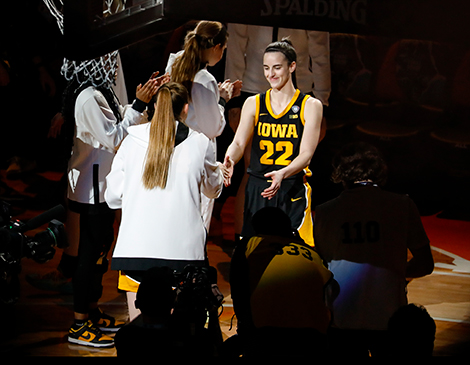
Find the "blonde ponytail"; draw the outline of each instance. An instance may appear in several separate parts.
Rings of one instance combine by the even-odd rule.
[[[214,21],[200,21],[194,30],[190,31],[185,37],[184,50],[183,54],[176,59],[172,67],[171,76],[172,81],[180,83],[186,86],[190,92],[190,86],[197,72],[205,66],[201,57],[203,50],[213,47],[219,44],[224,45],[227,43],[228,35],[226,28],[222,23]]]
[[[185,38],[184,51],[175,61],[172,67],[171,74],[171,81],[183,84],[189,91],[191,88],[191,84],[197,72],[203,67],[201,59],[201,48],[197,40],[195,31],[193,30],[188,33]]]
[[[185,87],[176,83],[169,83],[162,86],[157,93],[157,101],[155,111],[150,126],[149,145],[147,151],[142,179],[144,187],[149,190],[158,187],[164,189],[167,183],[170,165],[175,143],[176,125],[176,120],[180,118],[184,105],[188,103],[188,94]]]

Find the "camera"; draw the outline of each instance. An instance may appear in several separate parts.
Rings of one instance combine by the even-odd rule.
[[[174,304],[173,319],[173,323],[178,327],[181,334],[185,334],[191,338],[198,337],[204,330],[209,315],[209,322],[211,317],[210,312],[215,313],[213,312],[222,306],[223,296],[218,289],[216,284],[217,278],[217,270],[213,267],[204,267],[187,265],[181,273],[174,273],[176,281],[174,286],[176,291],[176,299]]]
[[[12,220],[10,204],[0,200],[0,304],[11,304],[17,302],[19,295],[19,281],[18,276],[21,271],[21,262],[22,258],[28,258],[40,263],[45,263],[54,257],[55,253],[55,247],[63,248],[68,245],[65,233],[64,225],[56,219],[65,213],[64,207],[59,205],[31,219],[25,223],[19,220]],[[24,233],[36,229],[49,222],[47,229],[36,234],[32,237],[27,237]]]
[[[213,290],[217,280],[217,272],[215,268],[210,266],[209,267],[201,266],[187,265],[181,273],[175,275],[177,281],[175,286],[177,295],[176,298],[175,308],[196,311],[209,311],[219,307],[223,298],[218,297]]]

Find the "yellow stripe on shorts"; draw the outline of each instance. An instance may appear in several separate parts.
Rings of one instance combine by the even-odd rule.
[[[121,271],[119,271],[118,285],[118,289],[121,290],[130,292],[134,292],[136,293],[139,287],[140,283],[126,275]]]

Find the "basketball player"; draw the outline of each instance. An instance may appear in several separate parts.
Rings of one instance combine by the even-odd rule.
[[[252,140],[250,165],[247,170],[249,176],[245,192],[244,221],[242,231],[242,237],[252,236],[251,218],[261,207],[272,206],[281,208],[290,218],[294,229],[298,231],[302,239],[309,245],[313,245],[313,226],[311,214],[310,187],[304,178],[311,175],[308,166],[319,141],[322,115],[322,104],[319,100],[304,94],[294,87],[293,77],[296,67],[297,56],[295,50],[288,39],[272,43],[265,49],[263,62],[264,74],[271,87],[267,92],[249,97],[242,108],[240,123],[233,141],[227,150],[224,162],[229,173],[225,182],[226,186],[230,185],[230,180],[234,165],[242,158],[246,146]]]
[[[207,264],[206,243],[206,231],[201,218],[201,194],[212,199],[218,196],[223,186],[223,165],[215,161],[215,143],[204,135],[189,128],[184,124],[189,108],[189,97],[187,89],[180,84],[171,82],[162,86],[158,92],[154,115],[151,122],[129,128],[129,134],[123,142],[113,161],[111,170],[106,179],[107,187],[105,198],[109,206],[114,209],[122,209],[122,219],[113,256],[111,268],[120,271],[119,289],[127,292],[130,320],[135,319],[140,312],[134,307],[135,298],[139,284],[146,270],[156,266],[166,266],[181,273],[187,265],[203,266]]]
[[[106,188],[105,178],[109,171],[117,148],[127,135],[129,126],[137,124],[145,120],[144,113],[148,104],[166,78],[155,78],[155,72],[144,85],[139,85],[136,90],[136,98],[132,105],[120,105],[111,87],[116,75],[117,61],[117,52],[113,52],[95,60],[85,61],[70,65],[70,71],[74,76],[69,83],[65,92],[64,103],[64,119],[70,131],[71,151],[68,168],[67,206],[78,220],[73,222],[78,224],[78,243],[76,267],[72,277],[74,301],[74,322],[69,330],[68,341],[75,344],[96,347],[108,347],[113,346],[112,338],[101,333],[100,329],[107,331],[117,331],[123,324],[102,312],[98,305],[103,290],[102,278],[108,267],[107,255],[114,240],[114,224],[116,212],[107,206],[104,196]]]
[[[226,28],[222,23],[214,21],[199,21],[195,28],[186,35],[183,50],[175,54],[171,54],[165,71],[170,74],[172,81],[185,85],[189,91],[191,100],[189,105],[188,116],[185,122],[188,127],[205,135],[210,139],[214,139],[222,133],[226,123],[224,115],[225,105],[232,97],[239,94],[241,86],[240,81],[232,83],[228,79],[219,85],[214,76],[207,70],[206,66],[214,66],[222,59],[226,46],[228,35]],[[214,201],[203,195],[201,209],[207,232],[209,230]]]

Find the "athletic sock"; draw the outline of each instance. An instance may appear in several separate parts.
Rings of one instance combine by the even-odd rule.
[[[78,329],[82,327],[83,325],[87,323],[87,320],[80,319],[82,320],[75,319],[74,321],[73,328],[77,330]]]

